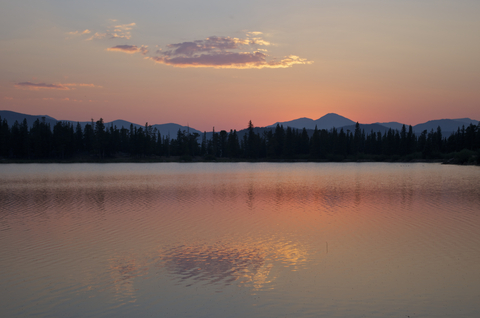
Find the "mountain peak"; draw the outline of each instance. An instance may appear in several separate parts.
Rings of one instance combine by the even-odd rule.
[[[349,119],[335,113],[329,113],[315,120],[309,119],[311,118],[302,117],[294,120],[282,122],[278,122],[274,124],[266,127],[274,127],[278,124],[285,127],[289,127],[297,129],[304,129],[302,128],[310,129],[314,129],[316,125],[318,129],[330,129],[334,127],[340,127],[354,124],[356,123]]]
[[[315,121],[316,124],[318,129],[330,129],[334,127],[338,128],[341,127],[355,124],[355,122],[347,118],[342,116],[335,113],[329,113],[325,115],[316,120]]]

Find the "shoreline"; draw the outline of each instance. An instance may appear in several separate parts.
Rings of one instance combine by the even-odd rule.
[[[65,164],[88,163],[103,163],[107,164],[116,163],[167,163],[171,162],[182,163],[200,163],[204,162],[217,163],[239,163],[243,162],[256,163],[281,163],[310,162],[327,163],[331,162],[340,163],[424,163],[436,163],[456,165],[475,166],[480,166],[480,163],[472,162],[460,162],[451,158],[449,159],[402,159],[386,159],[382,160],[368,159],[349,159],[337,160],[319,159],[315,160],[311,159],[270,159],[266,160],[246,159],[238,159],[222,158],[208,159],[201,157],[192,157],[188,158],[180,157],[146,157],[142,158],[130,157],[117,157],[100,159],[98,158],[91,158],[81,157],[83,158],[59,159],[10,159],[0,158],[0,164]]]

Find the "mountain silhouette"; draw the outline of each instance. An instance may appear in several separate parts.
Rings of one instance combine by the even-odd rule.
[[[31,128],[36,120],[39,119],[40,121],[45,120],[46,123],[50,124],[51,128],[59,121],[73,124],[74,129],[78,122],[83,130],[87,124],[91,124],[91,121],[85,121],[81,122],[66,120],[58,120],[52,117],[45,115],[31,115],[19,113],[11,111],[1,110],[0,113],[1,120],[6,119],[9,125],[13,125],[15,121],[22,123],[24,119],[27,119],[27,125]],[[166,124],[156,124],[151,126],[159,131],[162,136],[169,136],[172,138],[176,138],[178,130],[201,134],[202,132],[193,128],[173,123],[168,123]],[[113,121],[104,123],[106,128],[115,127],[129,129],[131,124],[135,128],[145,128],[145,125],[141,125],[123,120],[115,120]]]
[[[9,125],[13,125],[16,121],[21,124],[25,118],[27,120],[27,124],[30,128],[32,127],[34,122],[38,119],[41,121],[45,120],[45,122],[51,125],[51,127],[56,124],[57,120],[56,119],[46,115],[31,115],[5,110],[0,110],[0,115],[2,119],[6,119]]]
[[[284,127],[284,128],[288,127],[300,129],[306,128],[307,129],[315,129],[315,125],[319,129],[330,129],[334,127],[338,128],[349,125],[353,125],[356,123],[349,119],[334,113],[329,113],[316,120],[313,120],[309,118],[301,118],[290,121],[282,122],[278,122],[274,124],[266,127],[274,127],[278,124]]]
[[[332,128],[354,131],[355,127],[355,122],[347,118],[334,113],[329,113],[315,120],[304,117],[289,121],[279,122],[269,126],[255,128],[256,132],[261,132],[270,130],[275,128],[277,124],[281,125],[285,128],[289,127],[302,130],[301,129],[306,128],[310,136],[316,125],[319,130],[324,129],[328,130]],[[416,134],[420,134],[426,129],[429,133],[433,128],[434,132],[440,126],[444,137],[447,137],[458,129],[471,124],[478,125],[479,121],[468,118],[459,118],[457,119],[447,119],[433,120],[413,126],[413,130]],[[6,119],[9,125],[13,125],[15,121],[22,122],[26,118],[27,124],[31,129],[35,120],[46,121],[52,128],[58,121],[70,123],[76,127],[78,121],[62,120],[58,120],[47,115],[31,115],[5,110],[0,110],[0,116],[2,120]],[[188,126],[184,126],[174,123],[168,123],[164,124],[153,124],[151,128],[155,128],[163,135],[175,139],[177,134],[178,130],[201,134],[202,136],[203,132]],[[389,122],[381,123],[377,122],[372,124],[360,124],[360,128],[369,134],[371,131],[385,133],[390,128],[394,130],[401,130],[404,124],[397,122]],[[105,127],[109,128],[112,127],[130,129],[130,125],[136,128],[143,128],[146,126],[122,120],[116,120],[114,121],[105,123]],[[78,122],[84,130],[86,124],[91,124],[91,121]],[[213,132],[207,132],[207,139],[211,138]],[[240,138],[243,134],[243,130],[239,130]]]
[[[384,122],[382,123],[378,122],[373,124],[377,124],[387,128],[390,128],[394,130],[401,130],[404,124],[403,123],[395,122]],[[404,125],[408,128],[409,125]]]
[[[386,127],[377,123],[373,123],[375,124],[359,124],[359,128],[365,132],[366,134],[370,134],[373,130],[374,133],[379,132],[383,134],[389,130],[389,127]],[[345,133],[346,132],[349,131],[353,133],[354,133],[356,127],[356,123],[355,125],[351,125],[340,127],[337,130],[343,129]]]
[[[316,124],[318,129],[324,129],[328,130],[334,127],[338,130],[343,129],[345,131],[349,130],[352,131],[355,129],[355,122],[349,119],[334,113],[330,113],[316,120],[313,120],[305,117],[285,122],[278,122],[273,125],[268,126],[265,128],[274,128],[277,124],[292,128],[301,129],[305,128],[309,130],[314,129]],[[421,134],[424,130],[431,131],[432,129],[436,131],[437,127],[440,127],[444,136],[448,136],[454,132],[456,132],[458,128],[466,127],[471,124],[478,125],[479,121],[468,118],[460,118],[458,119],[447,119],[433,120],[413,126],[412,127],[415,134]],[[360,128],[365,130],[366,133],[370,133],[371,131],[385,133],[388,129],[401,130],[404,124],[399,122],[386,122],[382,123],[379,122],[371,124],[360,124]],[[405,124],[408,131],[409,125]]]
[[[442,133],[444,136],[448,136],[459,128],[461,129],[463,125],[466,127],[471,124],[478,125],[478,121],[467,118],[460,119],[447,119],[433,120],[413,126],[413,131],[417,134],[419,134],[425,130],[429,133],[432,129],[436,132],[437,127],[441,126]]]

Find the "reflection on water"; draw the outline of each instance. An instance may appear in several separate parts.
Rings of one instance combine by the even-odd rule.
[[[166,251],[161,255],[162,264],[167,270],[181,281],[187,281],[187,287],[196,282],[201,282],[205,284],[220,284],[229,285],[237,280],[240,285],[252,285],[256,290],[261,289],[274,278],[269,276],[271,268],[274,266],[274,262],[280,260],[284,267],[289,267],[293,270],[297,269],[306,261],[305,252],[294,246],[276,243],[279,246],[267,246],[257,247],[245,245],[231,246],[209,246],[205,247],[199,246],[182,246],[173,248]]]
[[[208,283],[216,283],[221,282],[227,285],[241,277],[250,281],[256,281],[256,284],[260,284],[265,283],[269,270],[265,263],[265,256],[258,250],[247,250],[232,248],[228,249],[208,248],[203,249],[196,247],[180,247],[166,251],[165,255],[162,257],[165,262],[165,266],[169,271],[177,277],[182,280],[204,281]]]
[[[50,165],[0,165],[0,295],[0,306],[5,316],[80,316],[245,317],[312,316],[345,317],[407,317],[470,317],[479,315],[480,281],[480,168],[445,166],[433,164],[328,164],[324,163],[266,164],[164,164]]]

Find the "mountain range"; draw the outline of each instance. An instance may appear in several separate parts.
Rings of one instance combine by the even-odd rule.
[[[52,127],[59,121],[73,124],[75,128],[78,121],[62,120],[58,120],[52,117],[45,115],[29,115],[10,111],[2,110],[0,113],[1,120],[6,119],[10,127],[17,120],[20,124],[25,118],[27,121],[27,126],[32,127],[35,120],[39,119],[40,121],[44,120]],[[200,134],[203,132],[192,128],[173,123],[167,123],[165,124],[156,124],[151,126],[160,132],[162,136],[171,136],[171,138],[176,138],[178,130],[184,131],[188,131],[192,133],[196,132]],[[130,129],[130,124],[137,128],[144,127],[145,126],[123,120],[117,120],[104,123],[107,128],[113,127]],[[87,124],[91,124],[90,120],[85,122],[78,122],[81,126],[83,130]]]
[[[345,131],[349,130],[352,131],[355,129],[356,122],[334,113],[329,113],[316,120],[308,118],[300,118],[295,120],[283,122],[278,122],[273,125],[266,127],[274,127],[278,124],[288,127],[299,129],[314,129],[316,125],[318,129],[326,129],[328,130],[334,127],[338,130],[343,129]],[[480,121],[467,118],[460,118],[458,119],[445,119],[433,120],[412,126],[414,133],[419,134],[426,130],[429,132],[440,127],[444,136],[448,136],[459,128],[465,127],[471,124],[478,125]],[[397,122],[376,122],[378,123],[366,124],[360,124],[360,128],[369,134],[371,131],[384,133],[390,129],[397,130],[401,130],[404,124]],[[405,124],[407,130],[409,125]]]
[[[282,125],[285,127],[288,127],[300,129],[306,128],[307,129],[315,129],[315,125],[319,129],[326,129],[328,130],[334,127],[338,128],[350,125],[355,125],[355,122],[342,116],[338,115],[334,113],[329,113],[316,120],[304,117],[290,121],[282,122],[278,122],[274,124],[266,127],[276,127],[277,124]]]
[[[310,135],[315,127],[328,130],[334,127],[339,129],[354,131],[356,122],[334,113],[329,113],[315,120],[304,117],[289,121],[275,123],[275,124],[260,128],[254,129],[257,132],[273,129],[278,125],[298,129],[306,128]],[[412,126],[414,133],[419,134],[425,130],[430,131],[435,130],[440,127],[444,136],[448,136],[463,126],[467,126],[471,124],[478,125],[479,121],[468,118],[461,118],[457,119],[447,119],[433,120]],[[4,110],[0,110],[0,119],[6,119],[10,127],[16,120],[20,123],[26,118],[28,127],[31,127],[36,119],[43,120],[53,127],[58,121],[71,123],[76,127],[77,121],[63,120],[59,120],[47,115],[30,115]],[[178,130],[201,134],[201,131],[194,128],[173,123],[157,124],[151,126],[159,131],[164,136],[168,135],[172,138],[175,138]],[[360,128],[364,130],[367,134],[372,131],[384,133],[390,129],[401,130],[404,124],[397,122],[378,122],[370,124],[360,124]],[[131,124],[132,126],[138,128],[145,126],[123,120],[115,120],[115,121],[104,123],[107,128],[111,127],[124,128],[129,129]],[[83,128],[92,122],[78,122]],[[239,137],[243,136],[245,130],[239,131]],[[211,138],[212,132],[207,132],[207,139]]]

